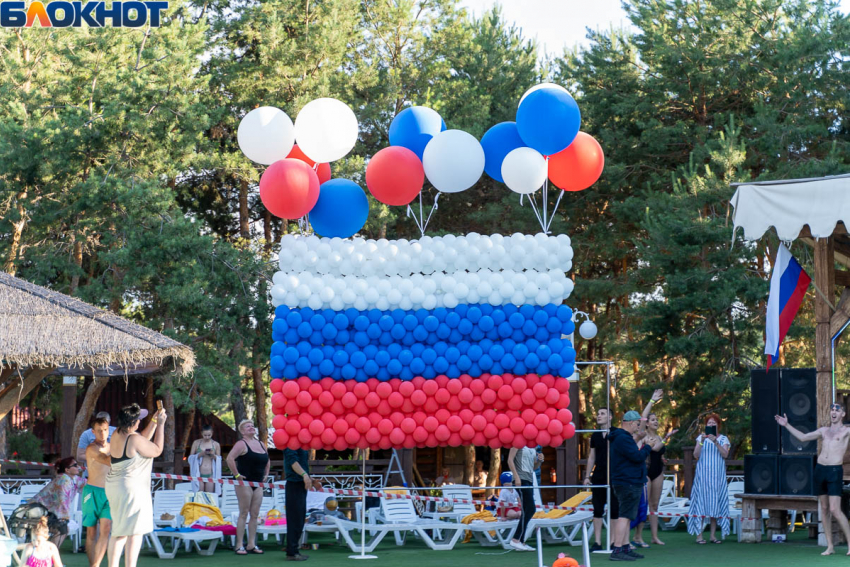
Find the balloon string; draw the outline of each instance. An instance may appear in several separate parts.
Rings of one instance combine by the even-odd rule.
[[[543,187],[542,196],[543,200],[542,205],[543,212],[542,217],[545,223],[547,218],[548,196],[548,176],[549,158],[547,155],[546,159],[546,163],[547,175],[543,183]],[[548,223],[543,226],[544,233],[548,233]]]
[[[422,233],[423,237],[426,228],[430,221],[433,214],[438,208],[438,201],[441,194],[440,192],[437,192],[432,208],[426,220],[424,221],[422,229]],[[420,194],[420,200],[421,198],[421,192]]]
[[[529,197],[529,202],[536,217],[541,226],[541,228],[545,233],[546,229],[545,224],[542,220],[537,207],[534,200],[530,194]]]
[[[422,234],[423,233],[425,232],[422,230],[421,224],[415,213],[412,209],[408,203],[407,208],[407,217],[413,219],[415,224]]]
[[[556,214],[558,207],[565,192],[562,190],[558,197],[555,205],[552,211],[552,214],[548,221],[546,229],[547,235],[550,231],[550,227],[553,220]]]

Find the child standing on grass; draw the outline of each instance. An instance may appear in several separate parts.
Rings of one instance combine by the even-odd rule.
[[[44,515],[32,531],[32,542],[26,545],[21,560],[22,563],[28,567],[63,567],[63,565],[57,548],[52,542],[48,541],[49,537],[48,518]]]

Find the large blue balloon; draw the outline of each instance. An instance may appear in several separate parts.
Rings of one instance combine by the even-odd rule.
[[[345,179],[333,179],[321,184],[319,198],[315,206],[309,213],[309,220],[316,233],[325,237],[335,237],[346,238],[354,235],[363,227],[367,219],[369,211],[369,205],[367,197],[361,187],[352,181]]]
[[[446,124],[437,112],[427,107],[414,106],[406,109],[396,115],[390,126],[389,133],[390,145],[404,147],[416,153],[421,161],[425,147],[432,137],[446,129]]]
[[[529,94],[520,104],[516,116],[518,132],[525,144],[546,156],[551,156],[563,150],[571,144],[580,129],[581,119],[578,105],[570,94],[559,89],[543,88]]]
[[[492,178],[500,182],[504,182],[501,173],[501,168],[504,158],[513,150],[526,145],[519,133],[516,122],[502,122],[492,127],[485,133],[480,142],[485,154],[485,163],[484,170]]]

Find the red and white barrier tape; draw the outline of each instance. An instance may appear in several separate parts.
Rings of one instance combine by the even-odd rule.
[[[417,500],[444,503],[453,503],[493,506],[506,505],[497,503],[487,500],[462,499],[410,494],[400,494],[375,491],[366,491],[364,496],[391,499]],[[238,486],[248,486],[258,488],[284,488],[286,483],[269,483],[230,479],[214,479],[164,473],[151,473],[152,478],[158,478],[172,480],[207,482],[213,482]],[[359,490],[327,488],[320,488],[313,491],[344,496],[350,496],[363,497],[363,491]],[[583,511],[593,511],[592,507],[578,507],[538,505],[537,509],[552,510]],[[660,517],[681,517],[685,518],[694,517],[706,519],[710,517],[703,515],[694,515],[683,513],[649,512],[648,515],[656,515]],[[53,467],[48,463],[17,460],[0,459],[0,462],[4,462],[38,466]],[[758,518],[736,518],[742,520],[754,520]],[[721,517],[717,519],[737,519],[729,517]]]

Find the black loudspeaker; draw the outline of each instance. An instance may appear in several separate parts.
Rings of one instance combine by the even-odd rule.
[[[778,494],[778,454],[759,454],[757,455],[745,455],[744,459],[745,481],[745,493],[750,494]]]
[[[779,414],[780,406],[780,369],[772,369],[767,371],[763,368],[751,369],[752,450],[754,454],[775,453],[780,453],[780,429],[775,420],[775,415]]]
[[[813,367],[803,369],[781,369],[781,412],[788,416],[789,424],[805,434],[817,429],[817,408],[816,371]],[[801,442],[789,433],[787,429],[782,428],[782,455],[806,455],[817,454],[817,441]],[[753,426],[755,431],[755,421]]]
[[[816,464],[816,455],[780,455],[779,463],[780,495],[814,495],[814,484],[813,480],[814,468]]]

